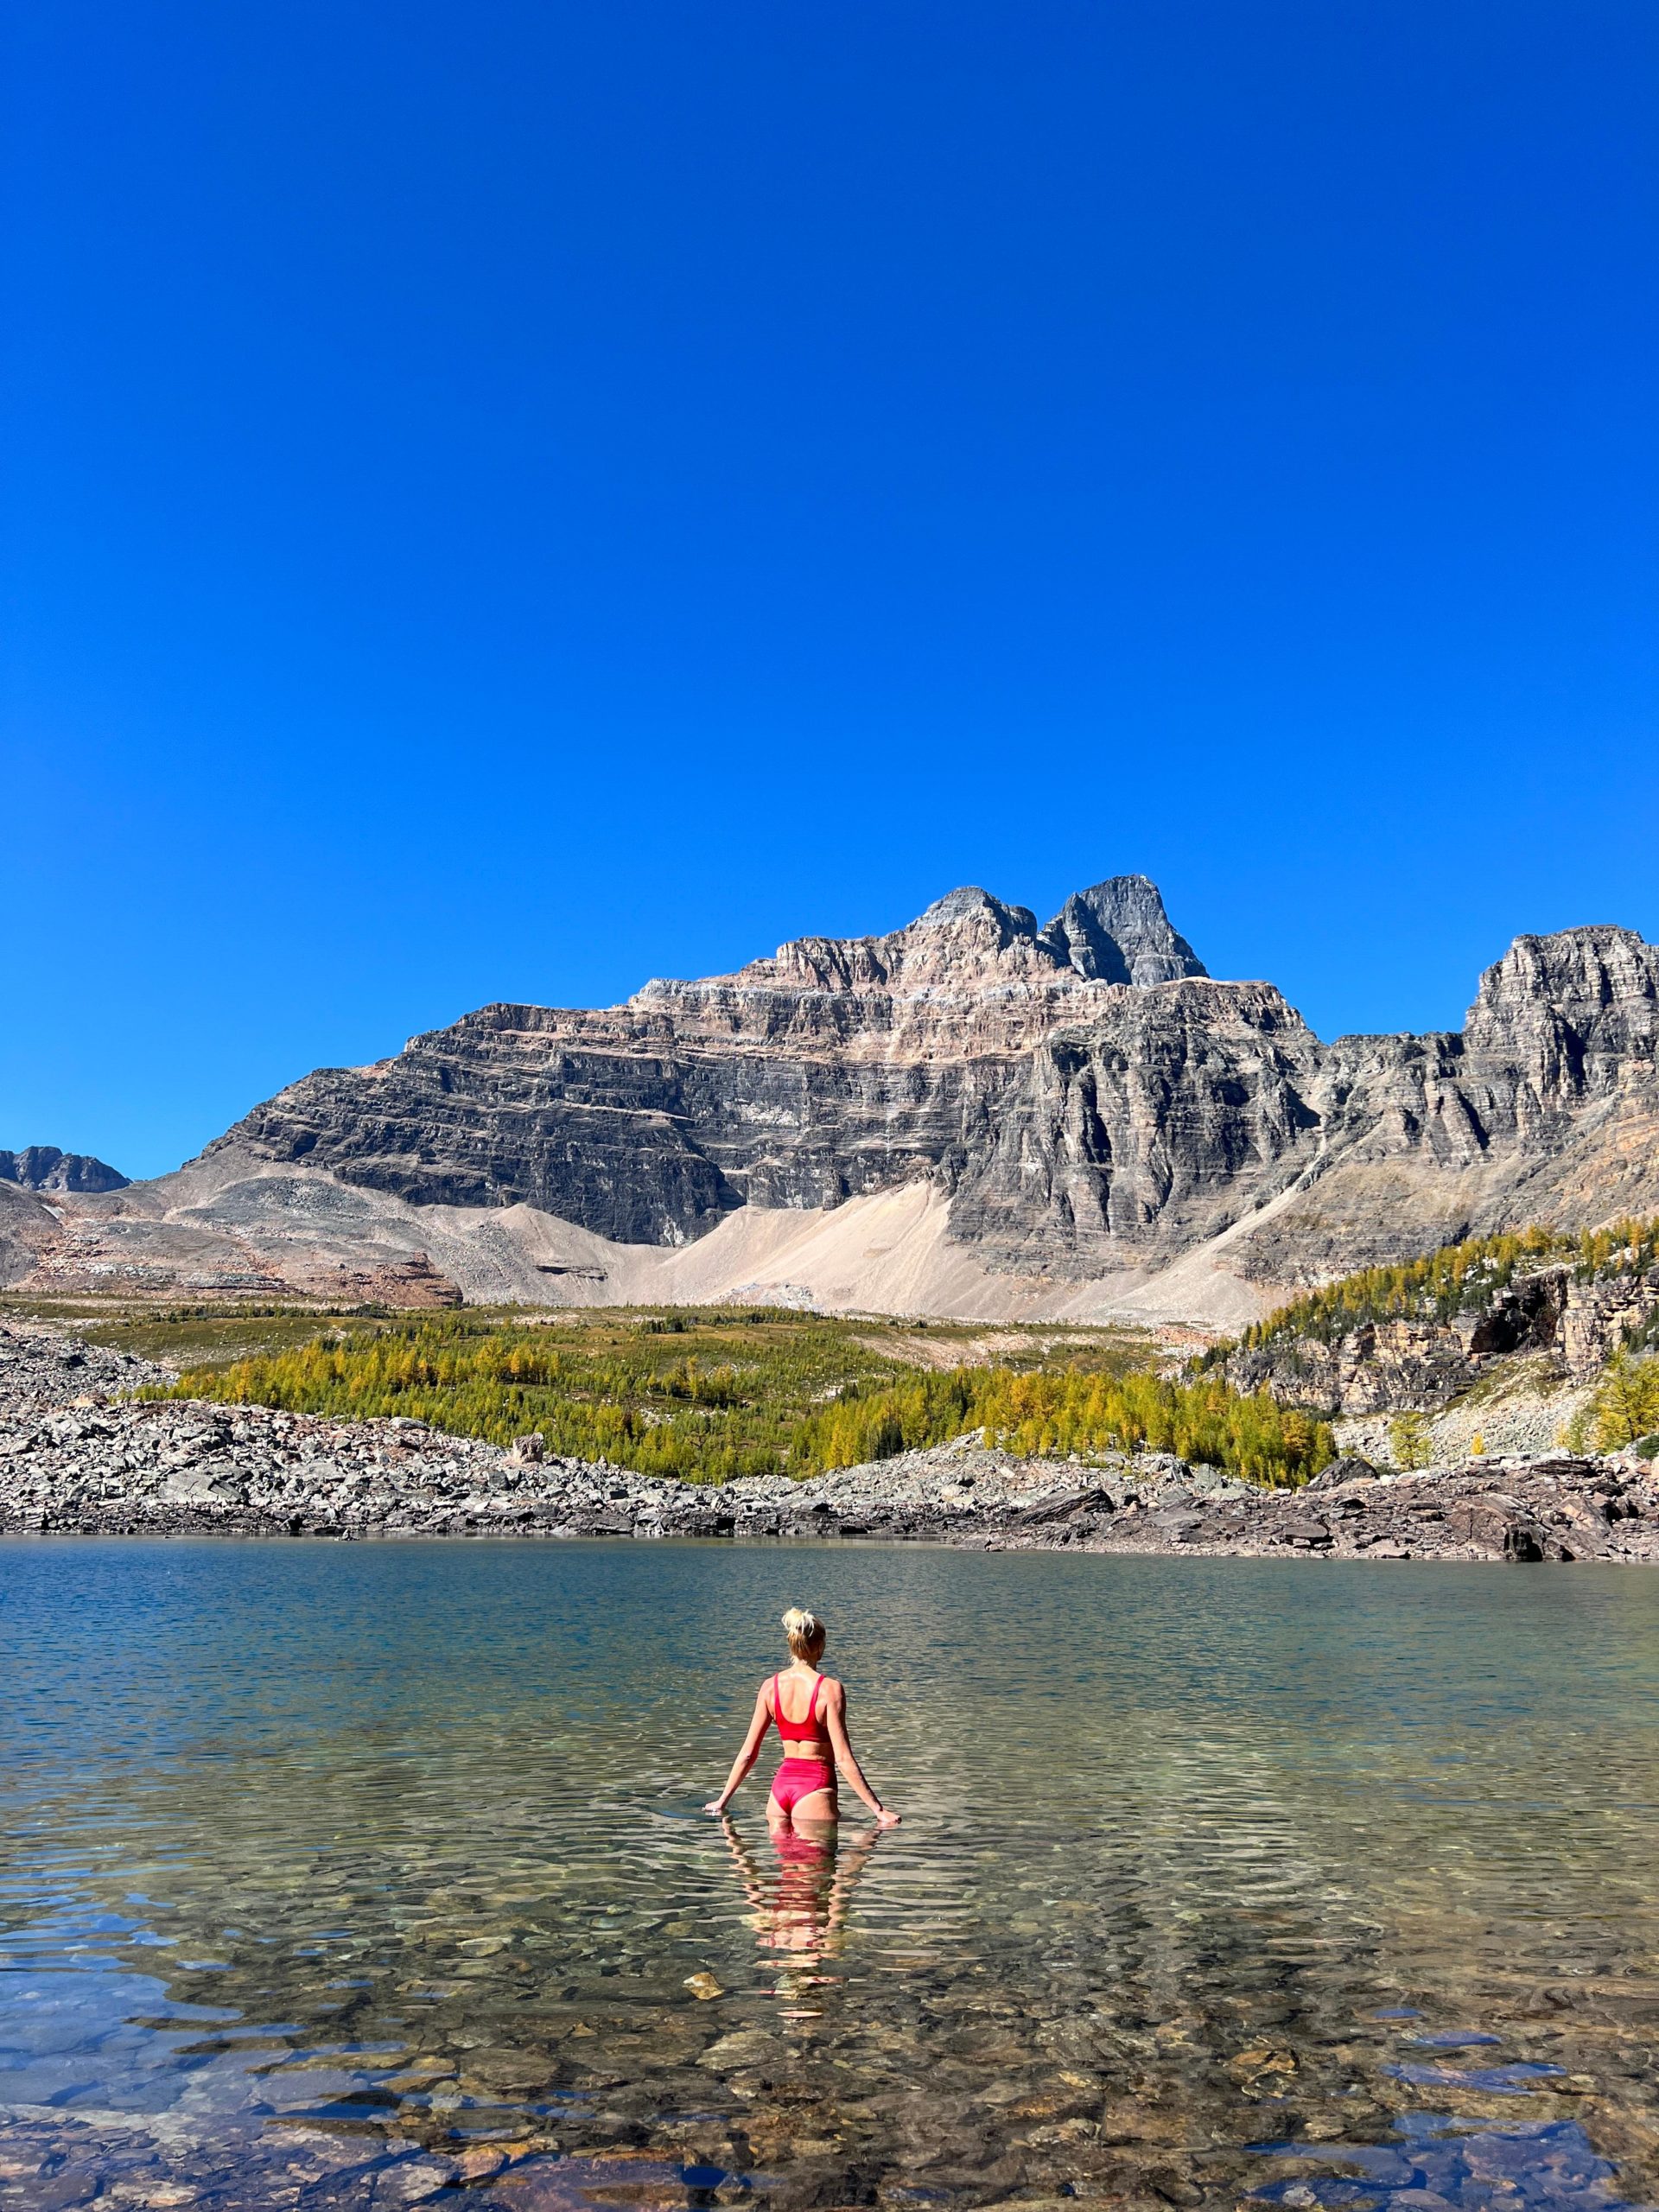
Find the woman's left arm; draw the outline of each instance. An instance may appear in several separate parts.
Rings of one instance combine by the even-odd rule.
[[[757,1694],[754,1711],[747,1733],[721,1795],[706,1804],[704,1809],[712,1814],[721,1814],[753,1765],[772,1718],[766,1699],[766,1688],[764,1683]]]
[[[901,1815],[883,1805],[871,1789],[853,1750],[847,1725],[845,1691],[840,1682],[832,1682],[825,1704],[825,1721],[837,1765],[882,1827],[899,1824]]]

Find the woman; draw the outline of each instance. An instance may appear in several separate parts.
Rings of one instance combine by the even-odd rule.
[[[781,1618],[793,1663],[760,1686],[748,1731],[721,1794],[704,1808],[721,1815],[756,1761],[767,1727],[776,1721],[785,1754],[773,1780],[766,1815],[772,1829],[833,1823],[838,1817],[836,1774],[837,1766],[883,1827],[899,1824],[900,1815],[882,1806],[868,1784],[851,1747],[846,1724],[846,1695],[842,1683],[817,1671],[827,1637],[824,1625],[810,1611],[792,1606]]]

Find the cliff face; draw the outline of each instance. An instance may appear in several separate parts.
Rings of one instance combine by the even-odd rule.
[[[1084,1008],[1041,1039],[957,1179],[951,1219],[955,1233],[982,1244],[990,1265],[1025,1271],[1090,1275],[1146,1257],[1173,1256],[1228,1228],[1242,1213],[1293,1185],[1313,1154],[1320,1045],[1272,986],[1188,981],[1116,993],[1109,1001]]]
[[[295,1281],[287,1255],[326,1212],[344,1270],[365,1235],[388,1238],[383,1258],[424,1251],[454,1274],[458,1248],[505,1254],[507,1217],[570,1230],[556,1253],[518,1240],[517,1274],[456,1274],[480,1295],[574,1295],[576,1283],[639,1285],[630,1252],[689,1250],[715,1233],[907,1189],[925,1192],[935,1265],[912,1300],[968,1295],[939,1255],[938,1237],[979,1272],[1033,1287],[1147,1282],[1178,1268],[1158,1312],[1246,1315],[1283,1289],[1489,1229],[1544,1219],[1570,1228],[1659,1205],[1658,953],[1631,931],[1602,925],[1520,940],[1484,976],[1462,1033],[1319,1040],[1271,985],[1210,979],[1146,879],[1128,876],[1077,893],[1047,924],[974,887],[950,893],[902,931],[854,940],[804,938],[725,977],[650,982],[622,1006],[598,1011],[487,1006],[369,1069],[317,1071],[257,1109],[180,1176],[100,1203],[95,1232],[111,1263],[144,1265],[145,1223],[166,1215],[182,1266],[225,1266],[199,1240],[235,1232],[240,1267]],[[837,1251],[830,1302],[862,1305],[858,1255]]]
[[[1250,1237],[1240,1261],[1247,1273],[1274,1282],[1311,1283],[1374,1262],[1412,1256],[1440,1243],[1538,1221],[1571,1229],[1659,1208],[1659,950],[1626,929],[1596,925],[1544,937],[1522,937],[1484,976],[1461,1033],[1340,1039],[1324,1053],[1314,1099],[1321,1117],[1319,1167],[1308,1189]]]
[[[412,1045],[374,1070],[319,1071],[258,1109],[222,1141],[427,1205],[485,1206],[524,1202],[618,1242],[671,1243],[699,1236],[738,1205],[813,1209],[926,1177],[952,1195],[952,1230],[1018,1267],[1089,1273],[1119,1247],[1149,1248],[1209,1233],[1240,1175],[1268,1173],[1313,1124],[1301,1094],[1317,1065],[1319,1044],[1270,986],[1214,983],[1169,924],[1154,886],[1130,877],[1078,894],[1047,925],[976,889],[950,893],[906,929],[877,938],[799,940],[725,978],[649,983],[624,1007],[596,1013],[492,1006]]]

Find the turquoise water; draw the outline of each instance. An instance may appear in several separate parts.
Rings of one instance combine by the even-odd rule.
[[[925,1548],[38,1541],[1,1543],[0,2203],[389,2204],[431,2198],[489,2207],[595,2204],[951,2205],[1084,2198],[1126,2205],[1602,2206],[1658,2196],[1659,1577],[1621,1569],[1502,1570],[966,1554]],[[696,1809],[719,1787],[791,1600],[826,1614],[866,1768],[906,1823],[879,1839],[849,1818],[835,1852],[776,1849],[762,1821],[765,1764],[725,1829]]]

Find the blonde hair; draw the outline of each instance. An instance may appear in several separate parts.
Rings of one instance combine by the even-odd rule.
[[[791,1655],[797,1660],[815,1663],[825,1646],[826,1630],[824,1623],[809,1609],[791,1605],[780,1618]]]

